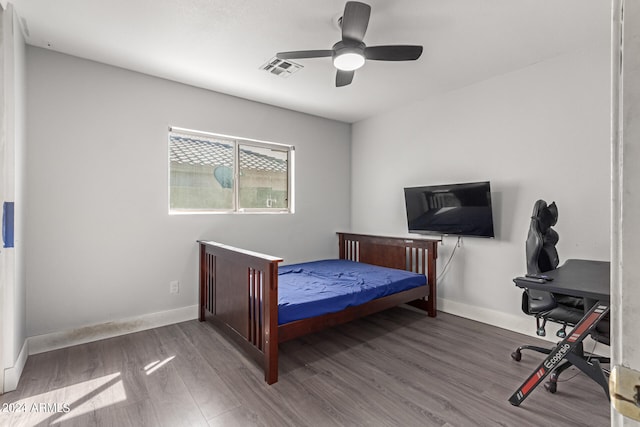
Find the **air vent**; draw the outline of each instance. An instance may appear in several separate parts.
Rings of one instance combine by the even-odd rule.
[[[300,69],[304,67],[303,66],[292,61],[288,60],[282,60],[275,57],[258,68],[266,71],[270,73],[281,77],[286,78]]]

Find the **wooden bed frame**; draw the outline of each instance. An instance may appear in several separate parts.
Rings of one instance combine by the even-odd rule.
[[[210,241],[200,241],[200,321],[210,320],[231,338],[238,343],[264,367],[265,380],[269,385],[278,381],[278,344],[311,333],[406,303],[424,310],[432,317],[436,317],[436,276],[437,240],[397,238],[345,233],[337,233],[339,237],[339,258],[349,260],[421,273],[427,275],[427,285],[377,299],[361,305],[347,308],[338,312],[278,325],[278,263],[284,261],[280,258],[245,250]]]

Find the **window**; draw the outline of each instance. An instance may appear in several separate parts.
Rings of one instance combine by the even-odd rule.
[[[169,136],[169,213],[244,212],[293,212],[293,190],[292,179],[294,147],[286,145],[225,136],[177,128],[170,128]]]

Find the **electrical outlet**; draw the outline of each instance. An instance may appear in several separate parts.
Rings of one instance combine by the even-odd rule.
[[[175,281],[171,281],[169,284],[169,292],[172,294],[178,294],[180,289],[180,282],[176,280]]]

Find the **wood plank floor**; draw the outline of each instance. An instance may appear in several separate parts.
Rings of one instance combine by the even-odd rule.
[[[280,381],[271,387],[264,383],[261,370],[207,323],[192,321],[50,352],[29,357],[17,390],[0,396],[0,426],[62,425],[70,426],[447,426],[609,426],[609,404],[601,388],[573,367],[563,374],[570,381],[559,383],[556,395],[550,394],[539,386],[520,407],[512,407],[506,400],[543,358],[539,353],[523,353],[522,362],[511,361],[510,354],[518,344],[544,342],[512,332],[443,313],[434,319],[411,309],[399,307],[345,325],[282,344],[280,354]]]

